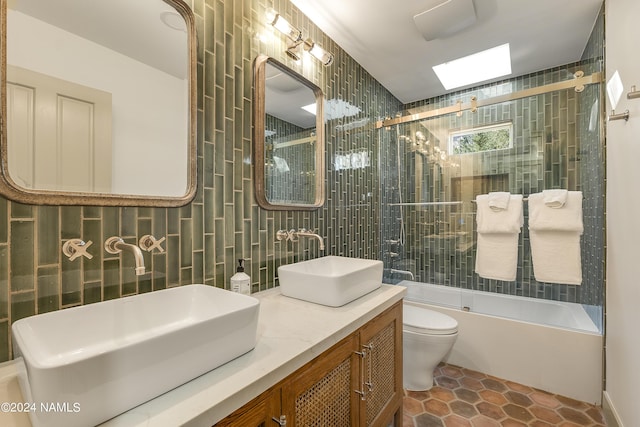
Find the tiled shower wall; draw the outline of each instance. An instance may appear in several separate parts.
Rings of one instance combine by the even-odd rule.
[[[595,84],[578,93],[570,89],[479,108],[477,112],[465,112],[399,125],[380,134],[382,157],[389,159],[381,170],[383,217],[388,219],[383,226],[382,258],[388,268],[405,271],[386,275],[390,279],[408,279],[407,270],[415,274],[417,281],[478,290],[602,306],[604,291],[604,141],[602,129],[602,84]],[[565,285],[537,282],[533,275],[525,205],[525,226],[520,236],[517,280],[512,282],[483,279],[474,273],[475,249],[472,244],[459,244],[455,248],[432,236],[451,231],[466,233],[474,239],[475,206],[469,202],[477,194],[493,191],[506,191],[526,195],[551,188],[563,188],[582,191],[584,196],[583,211],[585,230],[582,239],[583,282],[581,286]],[[586,75],[603,70],[604,16],[601,12],[580,62],[404,106],[409,114],[455,105],[459,100],[467,104],[471,96],[483,99],[572,78],[573,73],[580,70]],[[513,123],[514,146],[510,149],[451,156],[448,145],[448,132],[507,122]],[[457,194],[454,183],[467,180],[467,195]],[[432,205],[398,207],[400,201],[407,203],[437,202]],[[427,145],[415,136],[419,130],[431,144]],[[464,204],[439,204],[464,199]],[[404,245],[397,242],[403,234],[407,238]],[[404,221],[404,232],[399,217]]]
[[[252,151],[251,128],[253,60],[260,53],[269,55],[299,72],[324,90],[326,100],[341,99],[361,109],[357,116],[326,122],[326,163],[332,166],[335,153],[356,149],[365,149],[372,153],[372,165],[378,164],[375,131],[372,124],[377,118],[395,114],[401,105],[392,95],[286,0],[192,0],[198,35],[197,102],[198,190],[193,202],[181,208],[28,206],[0,198],[0,362],[11,358],[10,323],[26,316],[190,283],[203,283],[226,288],[237,258],[245,258],[254,292],[275,286],[278,265],[317,256],[318,252],[316,241],[275,242],[276,230],[303,227],[317,230],[325,239],[327,254],[375,258],[378,254],[378,175],[375,167],[336,171],[330,166],[326,178],[327,197],[325,205],[317,211],[266,211],[256,206],[250,160]],[[310,58],[298,66],[285,55],[285,38],[264,25],[266,7],[273,7],[301,30],[335,55],[334,63],[326,68]],[[144,233],[166,238],[166,254],[144,254],[149,273],[136,279],[129,254],[119,257],[107,254],[102,248],[105,238],[120,235],[129,243],[135,243]],[[63,241],[78,237],[93,243],[90,249],[94,259],[70,261],[60,253]],[[272,36],[260,41],[260,33]]]

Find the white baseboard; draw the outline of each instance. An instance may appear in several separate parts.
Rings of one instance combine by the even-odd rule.
[[[608,392],[605,390],[603,393],[602,406],[606,424],[609,427],[624,427],[617,413],[613,404],[610,399]]]

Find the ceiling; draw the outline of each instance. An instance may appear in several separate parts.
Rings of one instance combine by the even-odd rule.
[[[512,76],[527,74],[580,60],[602,4],[602,0],[350,0],[291,0],[291,2],[403,103],[427,99],[447,93],[432,69],[433,66],[506,43],[510,44],[512,60]],[[438,37],[427,42],[414,22],[413,16],[436,8],[424,16],[457,2],[469,2],[475,12],[475,22],[463,29],[458,29],[460,20],[450,16],[446,20],[450,25],[442,25],[444,19],[434,14],[429,27],[439,26]]]
[[[313,90],[288,74],[280,70],[267,62],[265,68],[265,111],[271,115],[304,129],[316,128],[316,115],[306,111],[303,107],[315,104],[316,100]]]
[[[184,20],[171,5],[162,0],[114,0],[102,1],[68,0],[45,1],[39,0],[14,0],[9,2],[9,12],[14,10],[72,33],[182,79],[186,79],[188,75],[188,37]],[[173,20],[174,29],[162,21],[167,18]]]

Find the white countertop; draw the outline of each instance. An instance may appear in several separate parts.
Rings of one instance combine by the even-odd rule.
[[[103,427],[173,426],[204,426],[209,427],[283,379],[400,300],[407,291],[403,286],[382,285],[382,287],[342,307],[333,308],[310,303],[282,296],[278,288],[254,294],[261,302],[256,347],[251,351],[189,382],[126,412],[102,424]],[[20,368],[13,360],[1,370],[17,373]],[[21,426],[23,421],[6,423],[7,419],[0,413],[0,424],[4,426]],[[0,387],[0,400],[6,401],[12,397],[3,395]]]

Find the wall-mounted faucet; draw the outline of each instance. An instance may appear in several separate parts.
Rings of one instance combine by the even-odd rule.
[[[135,275],[141,275],[145,274],[146,269],[145,268],[143,255],[141,250],[138,246],[131,244],[126,243],[123,239],[117,236],[112,236],[105,241],[104,247],[107,252],[113,254],[117,254],[123,251],[128,251],[133,253],[136,265],[135,270]]]
[[[324,243],[323,238],[319,235],[303,228],[302,228],[295,232],[295,236],[298,237],[308,237],[317,239],[319,242],[319,250],[324,250]]]
[[[325,249],[324,242],[323,238],[319,235],[308,230],[303,228],[296,230],[292,229],[288,231],[284,230],[278,230],[276,234],[276,239],[280,241],[282,240],[286,240],[294,242],[298,240],[299,237],[309,237],[317,239],[319,242],[319,250],[323,251]]]

